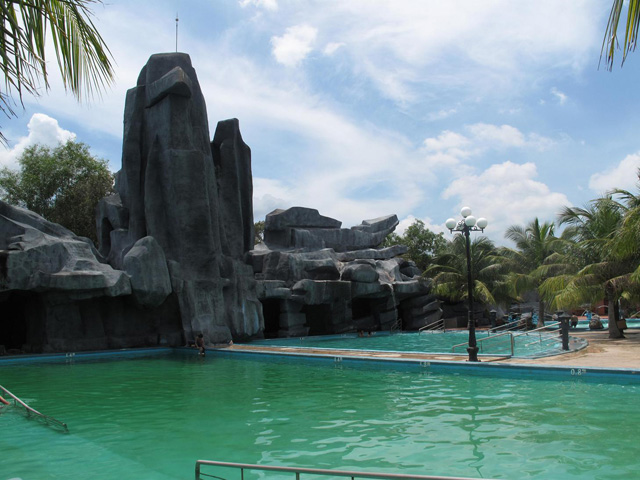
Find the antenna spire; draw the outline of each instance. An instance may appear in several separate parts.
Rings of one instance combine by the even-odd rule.
[[[178,24],[179,20],[178,13],[177,11],[175,20],[176,24],[176,53],[178,50]]]

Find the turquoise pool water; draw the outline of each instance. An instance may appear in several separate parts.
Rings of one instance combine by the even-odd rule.
[[[192,479],[196,458],[275,465],[515,479],[608,479],[631,478],[638,473],[637,436],[640,419],[637,403],[640,387],[638,383],[602,383],[595,377],[568,377],[563,381],[438,373],[412,368],[391,368],[364,363],[353,366],[301,359],[293,361],[267,356],[238,359],[212,354],[203,359],[192,353],[149,358],[84,362],[0,366],[0,383],[38,410],[68,423],[70,434],[60,433],[26,418],[12,406],[0,412],[0,479]],[[264,478],[257,471],[244,478]],[[240,478],[226,471],[223,478]]]
[[[373,332],[373,336],[360,337],[356,334],[352,334],[290,338],[282,338],[254,341],[247,345],[259,345],[360,350],[426,353],[446,353],[451,354],[453,346],[468,342],[468,331],[449,331],[448,332],[398,333],[390,335],[386,332]],[[561,340],[557,332],[543,333],[528,333],[514,332],[514,357],[531,357],[549,355],[561,353]],[[479,330],[476,335],[481,354],[493,355],[500,354],[504,355],[511,354],[511,341],[509,335],[494,335],[490,336],[484,331]],[[455,353],[467,355],[466,345],[455,348]]]
[[[629,329],[636,329],[640,328],[640,319],[626,319],[627,327]],[[577,328],[585,329],[589,330],[589,321],[585,320],[579,320]],[[608,329],[608,319],[602,319],[601,321],[603,325],[603,329]]]

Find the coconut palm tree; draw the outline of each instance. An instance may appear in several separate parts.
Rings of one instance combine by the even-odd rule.
[[[601,58],[605,55],[607,69],[612,70],[615,51],[619,46],[617,32],[625,1],[627,4],[627,13],[624,40],[622,46],[622,60],[621,65],[626,60],[628,53],[635,50],[637,42],[638,29],[640,25],[640,0],[614,0],[605,32],[601,53]]]
[[[0,67],[5,79],[5,88],[0,93],[0,108],[7,116],[16,115],[12,108],[15,103],[12,96],[15,91],[21,103],[24,93],[39,95],[39,89],[42,83],[45,89],[49,89],[46,49],[46,38],[51,38],[58,65],[66,89],[70,90],[79,100],[85,95],[91,96],[101,90],[112,82],[113,72],[110,53],[92,21],[90,7],[101,0],[2,0],[0,4],[0,23],[3,27],[0,36]]]
[[[434,292],[437,296],[453,303],[464,301],[468,298],[467,280],[466,241],[464,235],[456,235],[447,245],[444,252],[434,258],[433,263],[424,271],[424,276],[433,278]],[[486,237],[481,236],[474,239],[470,245],[473,288],[472,294],[474,298],[486,304],[495,305],[507,301],[508,289],[504,283],[505,278],[504,269],[493,242]]]
[[[618,325],[620,317],[618,300],[624,295],[630,295],[634,290],[631,277],[635,264],[632,257],[637,257],[635,251],[630,255],[619,255],[613,247],[619,236],[620,229],[628,208],[610,195],[592,201],[586,208],[565,207],[559,215],[560,224],[569,225],[570,234],[575,241],[572,248],[563,250],[565,258],[570,257],[566,262],[574,266],[574,271],[565,270],[564,274],[549,278],[541,286],[542,294],[552,300],[552,304],[558,308],[576,306],[585,302],[592,303],[604,299],[608,302],[609,320],[609,338],[620,338],[624,336]]]
[[[513,241],[516,245],[516,249],[506,248],[502,249],[502,255],[508,263],[510,272],[510,280],[514,293],[519,296],[526,292],[534,290],[538,293],[538,326],[543,326],[546,307],[544,298],[539,290],[540,286],[547,277],[554,274],[554,270],[561,267],[553,255],[558,252],[560,241],[554,234],[555,224],[551,222],[540,223],[540,219],[536,218],[526,226],[514,225],[510,226],[505,233],[505,237]]]

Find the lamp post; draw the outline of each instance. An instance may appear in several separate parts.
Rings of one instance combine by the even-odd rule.
[[[466,249],[468,292],[468,324],[469,338],[467,351],[469,355],[468,361],[473,362],[478,362],[478,350],[475,332],[475,322],[473,316],[473,287],[471,270],[470,235],[470,231],[479,231],[483,232],[489,222],[484,218],[476,219],[472,214],[470,207],[463,207],[461,210],[462,219],[458,221],[452,218],[448,219],[445,224],[452,234],[453,231],[460,232],[465,236]]]

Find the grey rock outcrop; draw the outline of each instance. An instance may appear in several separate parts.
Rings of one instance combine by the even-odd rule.
[[[8,349],[32,352],[70,351],[181,343],[182,335],[177,324],[177,303],[171,296],[165,300],[162,308],[147,308],[142,310],[131,303],[132,284],[128,275],[107,265],[89,240],[78,237],[62,226],[49,222],[32,212],[0,202],[0,306],[2,313],[0,324],[0,344]]]
[[[124,257],[124,269],[130,278],[133,295],[139,305],[156,307],[161,305],[172,291],[169,272],[163,251],[153,237],[147,236],[137,241]]]
[[[255,283],[251,269],[243,261],[243,256],[253,245],[252,179],[250,148],[243,142],[237,119],[220,122],[210,143],[206,108],[198,80],[187,54],[153,54],[141,72],[136,86],[128,91],[125,108],[122,168],[116,175],[116,189],[120,197],[106,198],[98,208],[98,237],[105,240],[103,254],[114,267],[129,270],[132,264],[131,251],[143,237],[152,237],[166,259],[172,291],[177,295],[183,332],[186,340],[204,332],[206,342],[220,342],[257,335],[263,326],[260,303],[255,295]],[[153,286],[155,271],[154,255],[147,255],[148,263],[141,263],[132,277],[136,298],[144,304],[156,304],[166,292],[166,284]]]
[[[250,252],[248,257],[258,280],[258,295],[264,306],[265,336],[295,336],[338,333],[360,330],[388,330],[402,325],[405,329],[416,329],[439,319],[442,312],[438,302],[430,292],[430,283],[420,277],[420,271],[413,263],[400,257],[408,250],[403,246],[378,248],[384,239],[398,224],[397,216],[393,215],[365,221],[352,229],[341,228],[341,221],[320,215],[316,209],[294,207],[287,210],[276,210],[266,216],[264,237],[265,241]]]
[[[378,246],[388,234],[392,232],[398,224],[398,218],[394,215],[363,221],[361,225],[349,229],[341,228],[341,222],[321,215],[315,209],[300,207],[293,207],[286,210],[276,210],[267,215],[265,219],[265,229],[264,242],[270,249],[287,248],[304,248],[313,250],[325,248],[330,248],[337,252],[366,249]]]
[[[80,298],[127,295],[131,293],[130,281],[126,274],[100,262],[98,253],[90,241],[77,236],[62,226],[49,222],[33,212],[0,201],[0,291],[14,290],[40,292],[52,290]]]

